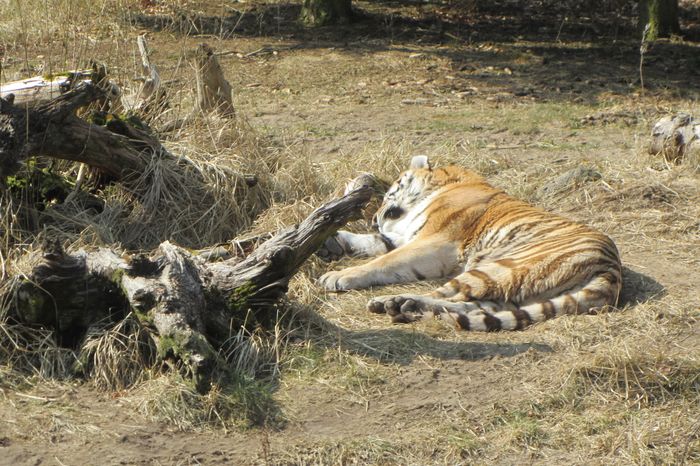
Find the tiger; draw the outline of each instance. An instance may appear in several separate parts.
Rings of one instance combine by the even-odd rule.
[[[454,165],[434,169],[426,155],[412,157],[409,169],[401,174],[386,192],[373,221],[376,232],[363,234],[340,230],[326,240],[318,253],[323,259],[334,260],[343,256],[374,257],[363,264],[323,274],[317,282],[328,291],[341,291],[435,279],[449,280],[428,294],[401,294],[372,297],[367,304],[369,312],[389,314],[393,323],[410,323],[427,316],[434,316],[452,323],[459,329],[477,331],[518,330],[561,315],[591,313],[610,306],[617,306],[622,284],[621,261],[616,245],[608,236],[592,228],[526,203],[489,184],[483,177],[468,169]]]

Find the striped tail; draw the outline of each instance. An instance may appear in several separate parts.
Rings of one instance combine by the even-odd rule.
[[[537,301],[516,305],[508,303],[482,302],[477,301],[464,303],[453,303],[464,306],[462,310],[456,309],[456,313],[446,308],[439,316],[445,320],[454,320],[459,327],[465,330],[490,331],[503,330],[519,330],[535,323],[542,322],[566,314],[581,314],[590,313],[608,305],[617,305],[621,281],[619,275],[610,272],[606,272],[593,278],[585,285],[561,294],[553,298],[543,301]]]

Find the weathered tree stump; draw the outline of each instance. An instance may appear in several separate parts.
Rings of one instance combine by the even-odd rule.
[[[226,79],[212,48],[208,45],[204,43],[199,45],[195,53],[197,104],[198,110],[204,113],[217,112],[224,116],[231,117],[235,115],[232,99],[232,87]]]
[[[250,313],[260,321],[270,314],[265,311],[286,293],[289,281],[301,265],[326,239],[349,220],[358,216],[374,191],[359,180],[351,192],[317,209],[299,225],[267,237],[246,238],[232,242],[234,251],[224,249],[224,255],[216,247],[198,254],[165,241],[150,254],[125,254],[106,248],[66,253],[56,242],[45,245],[41,259],[28,276],[16,276],[10,317],[24,323],[54,329],[58,344],[74,347],[82,340],[87,330],[106,321],[116,323],[132,312],[154,335],[160,361],[176,361],[176,366],[194,380],[200,391],[207,391],[212,382],[212,375],[221,361],[217,349],[243,325]],[[49,101],[37,102],[29,106],[14,106],[12,94],[0,99],[0,180],[13,173],[29,157],[38,155],[82,162],[123,183],[138,178],[153,160],[171,159],[174,168],[181,166],[191,181],[199,172],[188,161],[172,156],[144,126],[107,115],[104,124],[91,123],[77,116],[77,110],[104,97],[104,92],[90,82],[85,82]],[[255,179],[232,173],[249,186],[255,183]],[[221,260],[208,263],[207,258]]]
[[[217,349],[243,325],[250,310],[259,318],[286,293],[289,281],[306,259],[317,250],[326,239],[351,219],[357,218],[372,195],[372,187],[363,186],[316,209],[300,224],[277,233],[242,260],[236,257],[218,262],[208,262],[202,257],[166,241],[149,255],[123,255],[105,247],[92,251],[80,250],[68,255],[56,243],[45,246],[42,259],[27,277],[17,277],[20,284],[14,294],[14,318],[24,323],[49,327],[55,330],[60,343],[71,345],[79,341],[90,326],[106,319],[117,322],[131,310],[143,324],[153,328],[160,360],[175,360],[179,367],[196,382],[198,389],[203,392],[209,389],[213,372],[219,362]]]
[[[675,163],[679,163],[691,153],[700,151],[700,122],[690,115],[681,113],[676,115],[666,116],[657,121],[653,127],[651,137],[651,143],[649,148],[649,152],[654,155],[662,154],[668,162]]]
[[[231,118],[235,116],[235,112],[232,100],[232,87],[226,79],[213,49],[204,43],[198,46],[193,55],[193,66],[195,70],[196,98],[193,109],[183,117],[164,122],[158,126],[159,132],[166,133],[178,130],[193,123],[203,116],[211,114],[217,114],[226,118]]]

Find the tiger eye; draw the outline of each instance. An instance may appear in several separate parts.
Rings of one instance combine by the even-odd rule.
[[[397,219],[401,217],[405,212],[403,208],[396,206],[392,206],[394,207],[390,207],[384,214],[384,217],[388,219]]]

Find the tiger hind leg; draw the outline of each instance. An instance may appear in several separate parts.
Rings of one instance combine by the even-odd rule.
[[[459,328],[466,330],[486,331],[505,330],[518,330],[538,322],[542,322],[560,315],[590,313],[608,305],[615,305],[619,288],[619,283],[614,274],[605,273],[595,277],[585,284],[551,299],[539,301],[535,299],[518,305],[509,302],[491,301],[455,301],[430,296],[412,295],[381,296],[370,300],[367,305],[369,311],[377,313],[387,313],[395,324],[413,322],[429,315],[453,322]]]
[[[466,330],[491,331],[503,328],[503,321],[509,322],[513,320],[512,316],[518,313],[518,308],[514,304],[485,301],[455,302],[421,295],[410,295],[381,296],[371,299],[368,303],[367,307],[370,312],[379,313],[386,313],[390,316],[393,323],[408,323],[417,321],[426,316],[434,316],[446,321],[451,321],[459,328]],[[512,329],[523,328],[526,324],[514,325]]]

